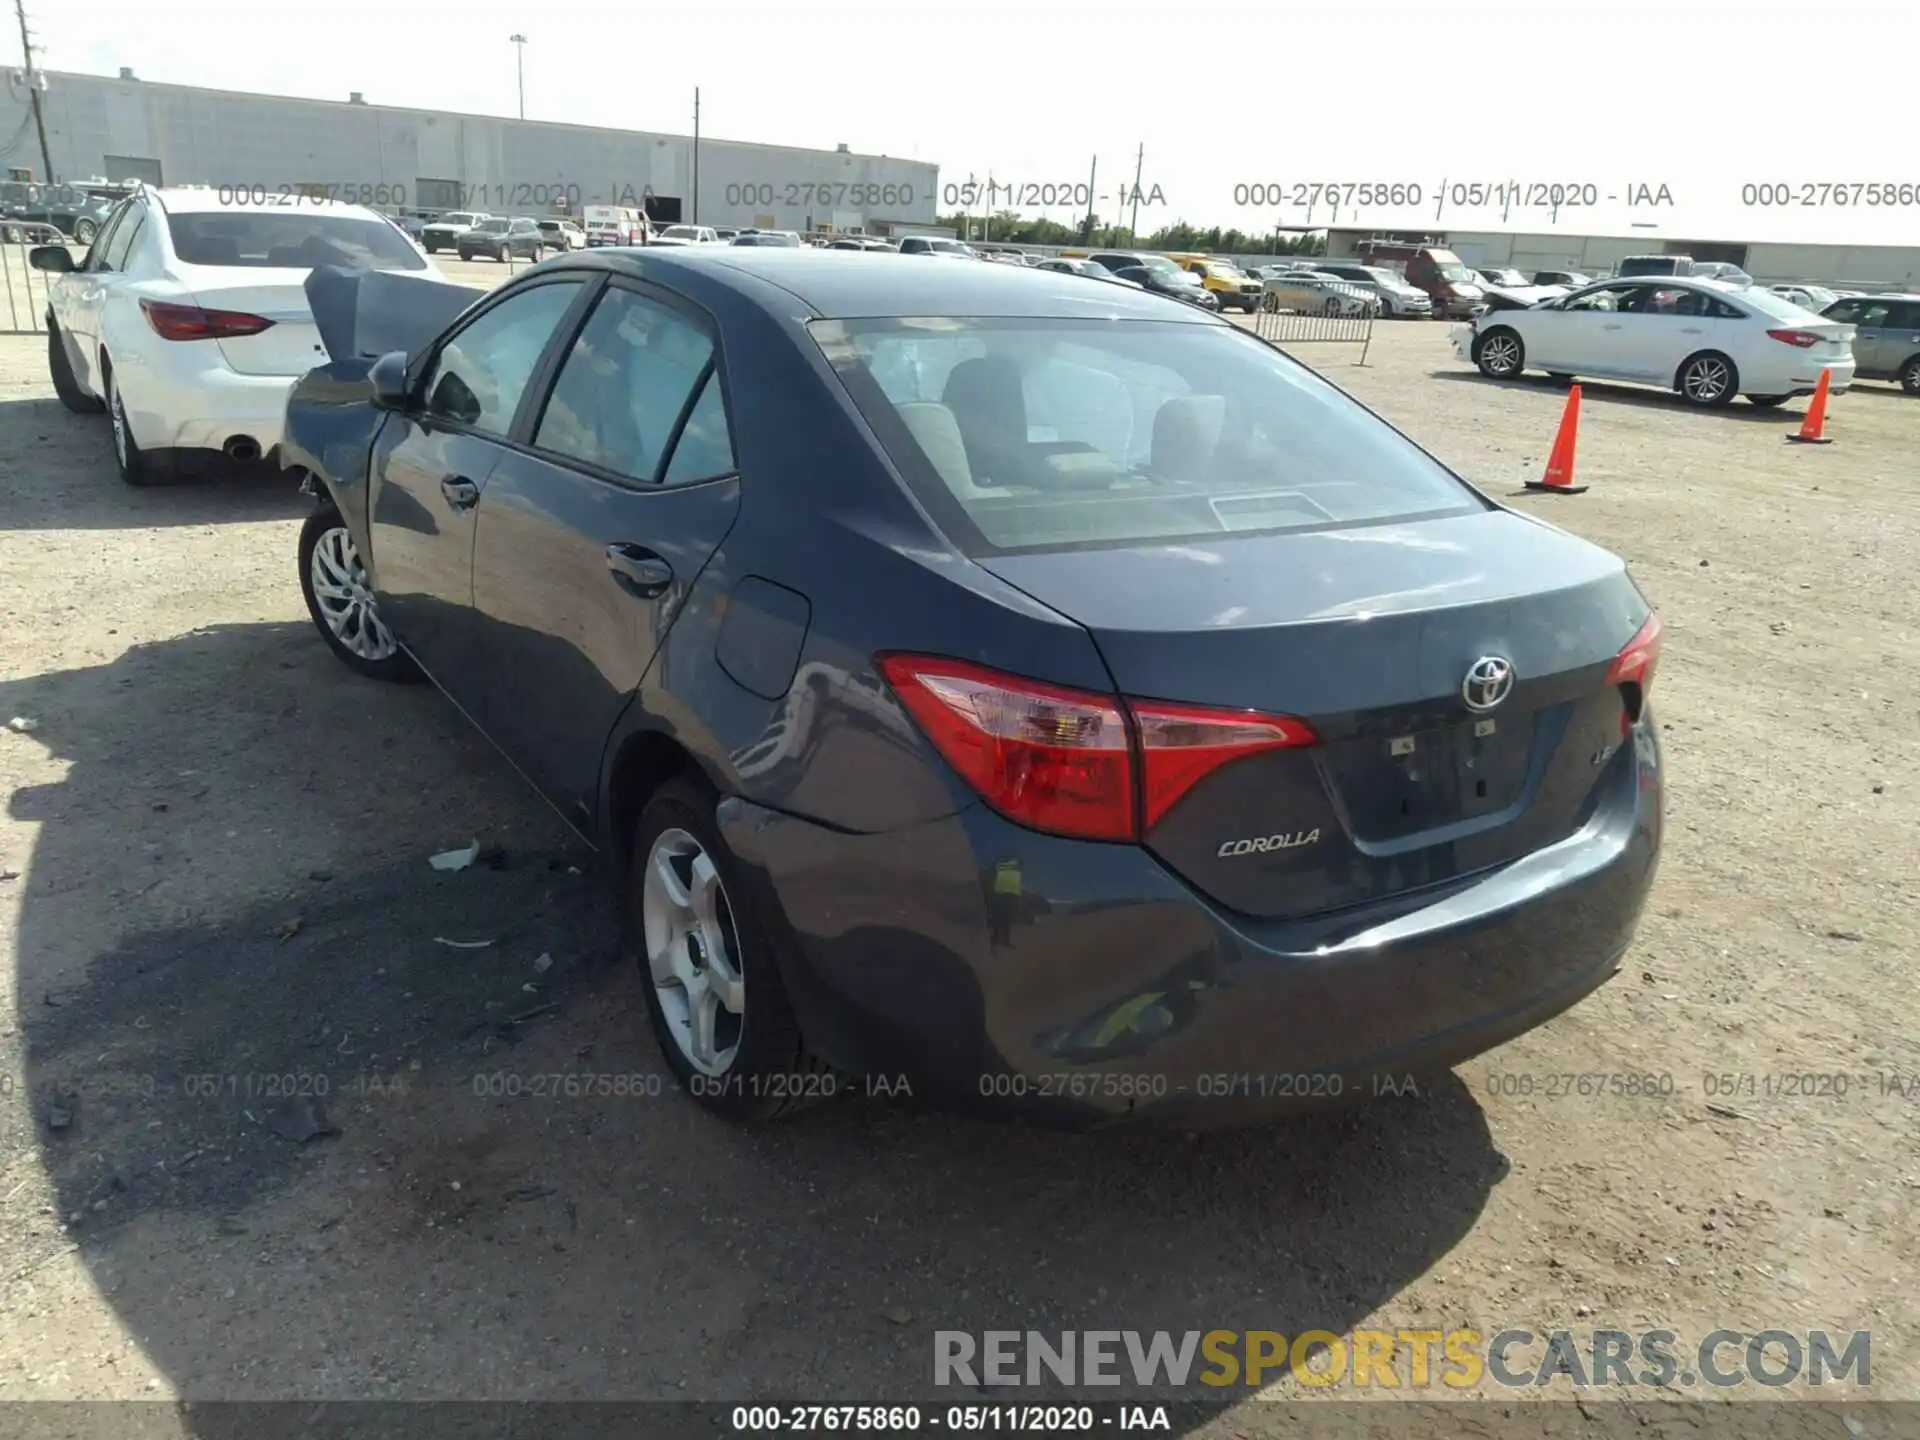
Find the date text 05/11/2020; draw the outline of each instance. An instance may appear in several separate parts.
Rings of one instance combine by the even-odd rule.
[[[1322,208],[1353,211],[1393,209],[1421,209],[1431,204],[1436,219],[1450,209],[1487,211],[1587,209],[1613,203],[1630,208],[1672,208],[1677,204],[1670,186],[1663,182],[1623,182],[1611,184],[1592,180],[1523,181],[1508,179],[1481,180],[1444,179],[1436,184],[1407,180],[1331,181],[1247,181],[1233,185],[1231,203],[1243,208],[1278,208],[1309,212]]]

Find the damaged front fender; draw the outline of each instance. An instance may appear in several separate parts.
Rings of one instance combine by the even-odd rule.
[[[370,460],[374,444],[388,413],[374,405],[370,372],[377,358],[394,351],[408,354],[410,364],[426,355],[460,315],[488,292],[483,289],[403,273],[317,266],[304,283],[310,311],[329,359],[298,380],[290,391],[280,453],[283,467],[312,477],[302,487],[331,499],[340,510],[364,556],[370,553],[365,522]]]

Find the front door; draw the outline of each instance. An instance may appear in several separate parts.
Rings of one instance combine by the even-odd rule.
[[[1884,378],[1889,370],[1889,328],[1894,321],[1892,302],[1874,297],[1853,297],[1829,307],[1824,316],[1826,320],[1856,326],[1856,333],[1852,347],[1858,375],[1868,378]]]
[[[471,607],[474,514],[497,463],[541,358],[585,288],[582,276],[556,278],[514,289],[470,319],[436,349],[419,380],[416,404],[386,425],[373,457],[368,568],[384,620],[419,663],[462,707],[470,710],[476,687]]]
[[[592,820],[604,743],[652,660],[687,593],[734,521],[739,491],[714,334],[704,316],[644,287],[617,280],[607,287],[555,371],[549,398],[522,423],[527,444],[502,455],[480,508],[473,572],[476,633],[488,666],[480,724],[559,809],[585,829]]]
[[[1555,308],[1523,312],[1529,367],[1574,374],[1611,375],[1619,373],[1616,367],[1624,345],[1625,316],[1622,311],[1641,287],[1629,282],[1584,291]]]

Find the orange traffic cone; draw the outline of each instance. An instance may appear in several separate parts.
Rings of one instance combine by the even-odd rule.
[[[1785,437],[1789,442],[1808,444],[1827,444],[1832,442],[1823,435],[1830,385],[1830,371],[1823,369],[1817,383],[1813,399],[1799,432]]]
[[[1557,494],[1581,494],[1590,487],[1573,484],[1581,395],[1581,387],[1575,383],[1571,388],[1561,422],[1552,447],[1542,480],[1525,482],[1524,489]]]

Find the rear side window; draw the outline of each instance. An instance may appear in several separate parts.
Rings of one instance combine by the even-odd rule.
[[[812,331],[902,475],[958,546],[972,554],[1184,540],[1231,533],[1335,528],[1477,511],[1486,503],[1403,436],[1307,369],[1236,329],[1190,322],[927,319],[816,322]]]

